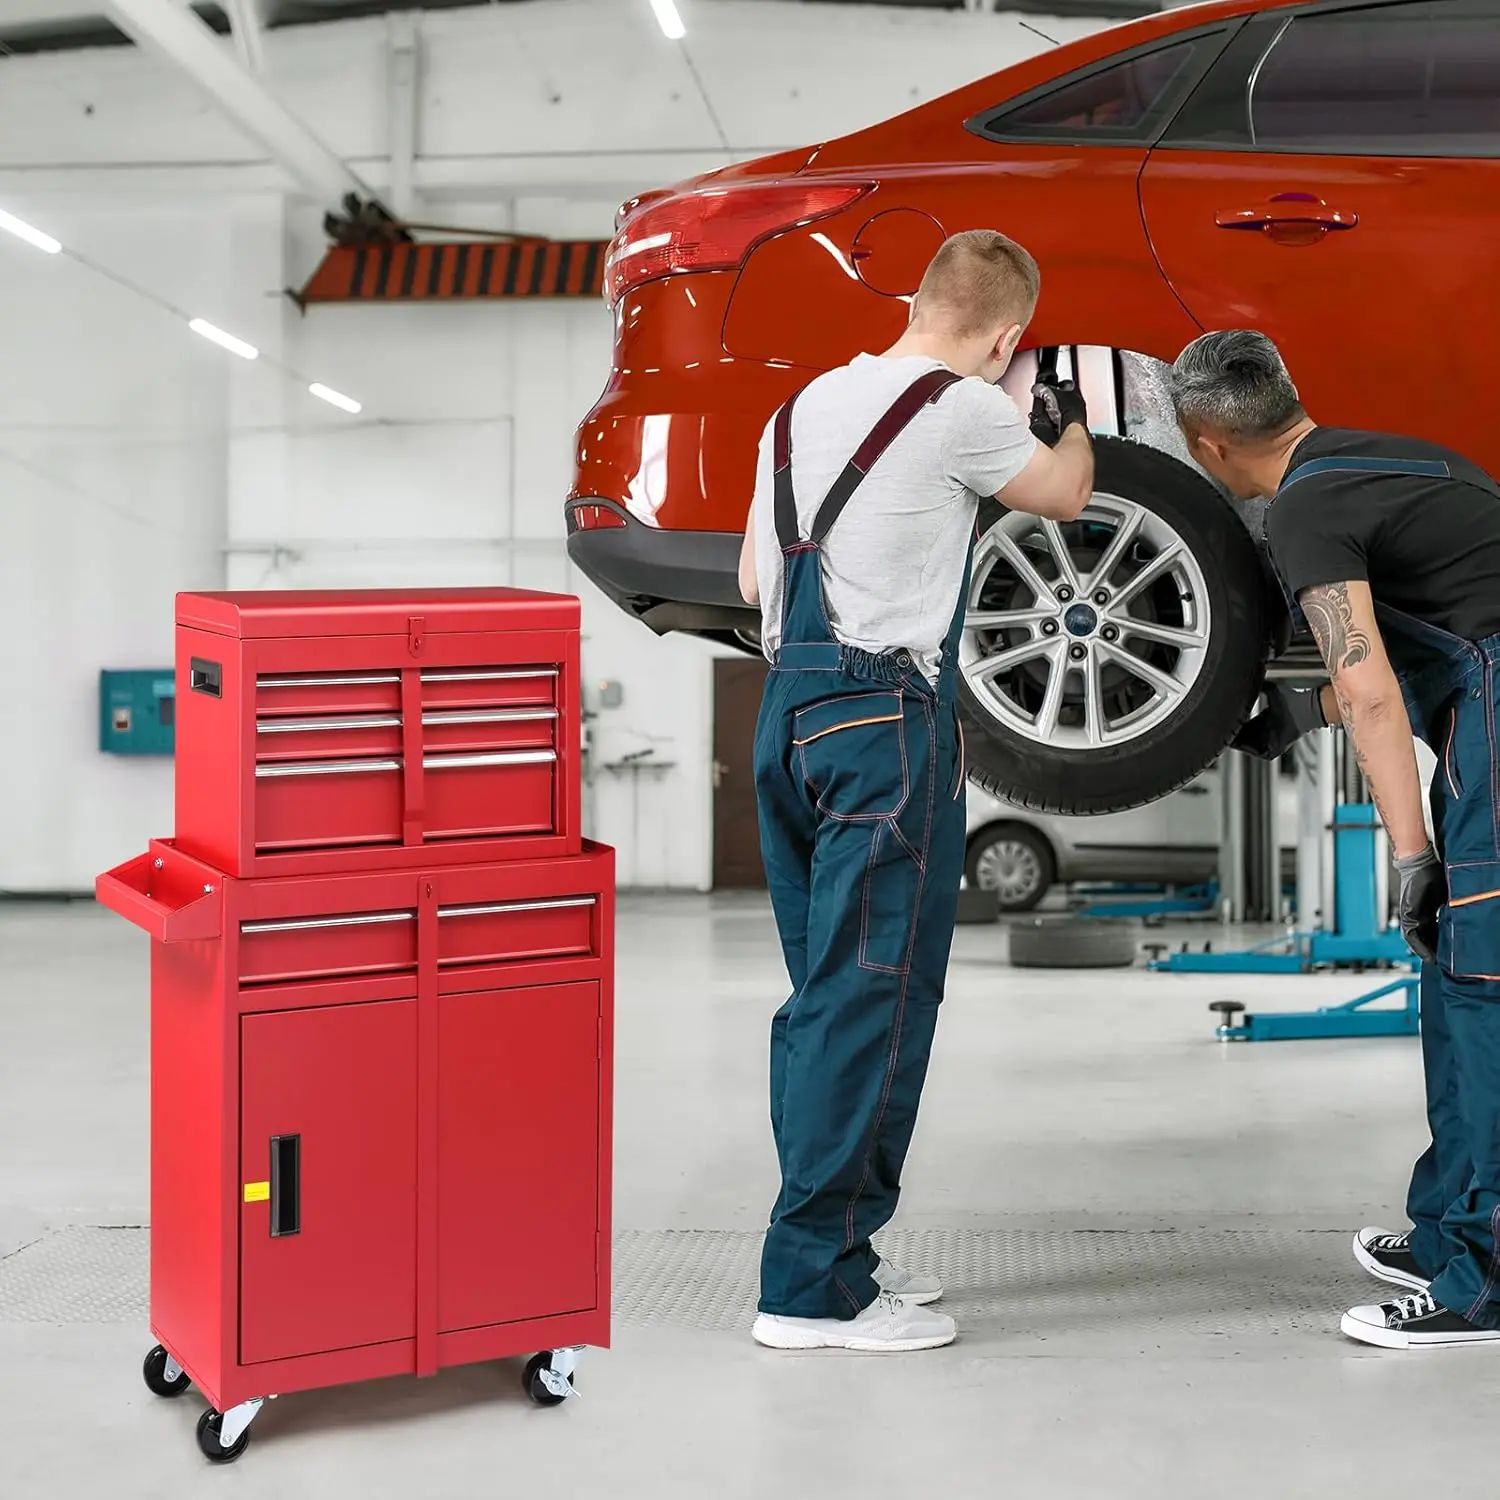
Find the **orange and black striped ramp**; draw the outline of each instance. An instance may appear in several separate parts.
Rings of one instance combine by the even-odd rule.
[[[332,247],[296,299],[301,304],[360,301],[463,300],[530,297],[593,297],[602,295],[604,263],[609,241],[448,242],[396,243],[359,248]]]

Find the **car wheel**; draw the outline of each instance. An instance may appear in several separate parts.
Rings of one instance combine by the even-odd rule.
[[[981,831],[970,844],[966,862],[966,878],[971,888],[994,893],[1000,911],[1013,913],[1031,910],[1039,903],[1055,880],[1055,859],[1046,840],[1032,830],[1018,824],[1007,824]]]
[[[1155,800],[1188,783],[1226,747],[1259,692],[1268,643],[1267,603],[1261,563],[1250,534],[1230,505],[1207,480],[1168,454],[1121,438],[1096,438],[1096,493],[1079,520],[1059,524],[983,501],[960,655],[959,697],[965,720],[971,777],[988,791],[1017,805],[1060,813],[1089,814],[1122,810]]]

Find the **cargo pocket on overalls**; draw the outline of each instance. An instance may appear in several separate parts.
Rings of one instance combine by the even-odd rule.
[[[873,825],[863,888],[860,931],[859,964],[863,969],[904,974],[910,963],[911,939],[922,887],[923,867],[910,843],[901,835],[895,818],[883,818]]]
[[[878,691],[845,695],[815,703],[794,713],[793,740],[804,780],[814,792],[819,810],[844,821],[861,821],[895,817],[902,809],[910,791],[903,720],[903,703],[900,691]]]
[[[1449,901],[1440,914],[1438,959],[1440,966],[1454,977],[1500,981],[1500,859],[1448,866]]]

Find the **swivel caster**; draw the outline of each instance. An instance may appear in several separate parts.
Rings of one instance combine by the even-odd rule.
[[[264,1401],[254,1399],[232,1408],[223,1415],[210,1409],[203,1412],[197,1424],[196,1435],[200,1450],[211,1463],[225,1464],[236,1461],[244,1452],[249,1443],[251,1426]]]
[[[574,1374],[581,1349],[576,1346],[538,1353],[527,1363],[523,1375],[523,1385],[530,1399],[539,1406],[550,1407],[558,1405],[576,1393],[574,1386]]]
[[[191,1386],[191,1379],[159,1343],[149,1351],[143,1363],[143,1379],[149,1390],[157,1396],[168,1398],[180,1396]]]

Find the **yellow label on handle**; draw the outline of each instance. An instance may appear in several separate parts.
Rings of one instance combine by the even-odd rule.
[[[270,1197],[270,1185],[269,1181],[245,1183],[243,1190],[243,1199],[245,1203],[266,1202]]]

